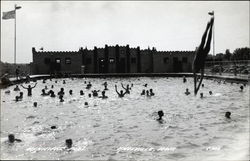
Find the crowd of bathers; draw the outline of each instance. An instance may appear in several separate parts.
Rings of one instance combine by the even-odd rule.
[[[86,88],[89,93],[86,94],[89,98],[91,97],[104,99],[108,99],[108,96],[107,96],[105,91],[109,90],[108,88],[108,84],[109,83],[105,82],[102,84],[103,88],[103,90],[91,90],[92,86],[93,86],[91,82],[84,81]],[[60,102],[64,102],[64,96],[66,95],[65,91],[63,87],[58,91],[56,96],[56,91],[54,91],[54,85],[51,85],[50,90],[45,84],[45,86],[41,91],[41,96],[45,96],[53,98],[58,97],[60,101]],[[127,84],[125,87],[121,82],[121,87],[124,89],[119,91],[118,92],[117,85],[115,85],[115,91],[118,97],[121,98],[132,93],[132,88],[134,87],[133,83],[131,84]],[[145,96],[150,97],[155,96],[155,94],[152,88],[148,89],[142,89],[141,94],[141,96]],[[14,91],[20,91],[19,95],[15,97],[15,101],[18,102],[18,101],[22,101],[23,97],[23,93],[20,89],[18,85],[16,85],[14,89]],[[26,87],[23,85],[19,85],[23,88],[27,90],[27,96],[32,96],[32,89],[36,87],[37,83],[36,82],[34,86],[29,85]],[[8,137],[8,142],[11,143],[17,142],[21,142],[21,140],[20,139],[16,139],[14,134],[9,134]],[[156,119],[159,123],[163,123],[163,119],[164,113],[161,109],[156,113],[158,114],[158,118]],[[66,139],[65,142],[66,148],[71,148],[73,143],[72,139]],[[231,112],[227,111],[225,114],[225,118],[230,119],[231,117]],[[191,93],[188,88],[186,88],[185,95],[190,95]],[[85,95],[85,93],[81,89],[79,93],[80,96]],[[70,89],[68,95],[73,95],[74,90]],[[240,86],[241,93],[244,89],[243,85],[246,86],[246,84],[244,84]],[[187,81],[186,77],[184,75],[183,79],[183,83],[186,83]],[[143,84],[143,88],[147,88],[149,84],[145,83],[147,84]],[[204,94],[200,92],[200,98],[204,98]],[[37,107],[37,102],[34,102],[32,106]],[[88,102],[84,102],[85,107],[88,107]],[[46,84],[46,79],[44,79],[41,83]],[[55,129],[58,127],[54,126],[51,126],[51,129]],[[214,93],[211,91],[209,91],[209,95],[211,95]],[[67,84],[65,80],[63,80],[63,84]],[[10,93],[10,90],[8,90],[4,93]],[[59,83],[57,82],[59,81],[55,80],[55,84]],[[202,88],[204,88],[205,84],[202,84]],[[217,80],[218,84],[222,82]],[[74,80],[74,77],[70,79]],[[49,80],[52,81],[52,79]]]

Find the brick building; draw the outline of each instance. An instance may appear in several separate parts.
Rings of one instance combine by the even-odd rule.
[[[32,69],[33,67],[33,74],[67,73],[78,74],[83,73],[160,73],[183,72],[192,72],[192,63],[194,55],[194,51],[158,51],[154,48],[150,49],[150,48],[141,50],[140,47],[134,48],[130,48],[129,45],[125,46],[111,46],[105,45],[105,48],[98,48],[96,47],[92,50],[80,48],[78,51],[36,51],[35,48],[32,48],[33,58]]]

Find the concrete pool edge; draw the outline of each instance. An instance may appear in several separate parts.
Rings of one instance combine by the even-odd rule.
[[[104,74],[71,74],[70,77],[79,78],[97,78],[116,77],[160,77],[184,77],[182,76],[189,77],[193,77],[193,73],[108,73]],[[250,77],[245,78],[237,76],[219,75],[213,75],[205,74],[205,76],[203,77],[210,79],[220,79],[232,82],[241,83],[248,83],[250,79]],[[43,75],[31,75],[30,78],[31,81],[36,80],[44,79],[57,78],[69,78],[69,76],[61,77],[57,77],[45,74]],[[25,82],[26,80],[26,78],[24,77],[16,81],[16,78],[10,78],[10,80],[11,84],[7,85],[0,84],[0,89],[5,88],[9,86]]]

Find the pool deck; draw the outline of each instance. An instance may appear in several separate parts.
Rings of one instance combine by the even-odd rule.
[[[116,77],[184,77],[182,76],[189,77],[193,77],[193,73],[108,73],[104,74],[74,74],[70,75],[73,77],[80,78],[97,78]],[[204,74],[205,78],[212,79],[220,79],[233,82],[240,82],[245,83],[249,82],[250,78],[250,75],[238,75],[236,76],[228,74],[221,74],[223,75],[215,74]],[[45,75],[32,75],[30,76],[31,80],[45,79],[54,78],[49,75],[43,74]],[[10,81],[14,84],[25,82],[26,78],[25,77],[21,77],[23,78],[16,80],[16,78],[10,78]]]

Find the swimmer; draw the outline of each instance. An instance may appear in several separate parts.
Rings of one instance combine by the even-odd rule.
[[[62,89],[58,92],[58,95],[64,95],[64,88],[60,88]]]
[[[35,107],[37,107],[37,102],[34,102],[33,105]]]
[[[87,85],[86,89],[90,89],[92,85],[90,81]]]
[[[5,91],[5,94],[10,94],[10,90],[6,90],[8,91]]]
[[[98,90],[96,90],[92,91],[93,98],[94,97],[98,97],[98,92],[101,90],[96,91]]]
[[[52,90],[54,87],[52,84],[51,86]]]
[[[51,126],[51,129],[56,129],[56,126]]]
[[[45,89],[42,89],[42,94],[40,95],[45,96],[50,95],[49,91],[48,94],[47,92],[46,94]]]
[[[146,92],[146,96],[150,96],[148,89]]]
[[[209,94],[212,95],[212,91],[209,91]]]
[[[24,85],[20,85],[25,89],[27,89],[28,93],[28,96],[32,96],[32,89],[36,87],[37,83],[32,87],[30,86],[32,85],[28,85],[28,88],[23,86]]]
[[[145,89],[143,89],[141,95],[145,95]]]
[[[14,91],[20,91],[19,87],[18,86],[17,84],[16,87],[15,86]]]
[[[50,90],[50,97],[54,98],[55,96],[56,98],[54,91],[52,90]]]
[[[185,76],[183,76],[183,83],[186,83],[187,80]]]
[[[23,140],[17,139],[16,140],[14,134],[9,134],[8,136],[8,140],[10,143],[14,143],[15,141],[20,142]]]
[[[129,95],[130,93],[131,88],[130,88],[128,84],[125,89],[125,87],[124,87],[122,83],[121,84],[122,87]]]
[[[66,84],[66,82],[67,81],[63,80],[63,84]]]
[[[142,86],[147,87],[148,84],[145,84]]]
[[[57,83],[57,80],[54,82]]]
[[[231,117],[231,112],[226,112],[225,115],[226,118],[231,119],[231,118],[230,115]]]
[[[241,93],[242,92],[244,88],[241,84],[240,89]]]
[[[202,84],[202,88],[204,88],[204,84]]]
[[[73,91],[71,90],[69,90],[69,94],[72,95],[73,93]]]
[[[48,89],[46,85],[44,89],[47,90]]]
[[[188,95],[190,94],[189,89],[187,87],[186,90],[185,94]]]
[[[89,98],[91,97],[91,94],[88,94]]]
[[[104,99],[109,98],[105,95],[105,91],[102,91],[102,96],[100,98]]]
[[[120,98],[125,97],[123,96],[128,93],[125,92],[123,94],[123,90],[120,90],[120,94],[117,89],[117,85],[115,85],[115,88],[116,92]]]
[[[203,98],[203,93],[200,93],[200,98]]]
[[[80,91],[80,95],[84,95],[84,93],[81,89]]]
[[[59,96],[60,102],[64,102],[63,97],[63,95],[61,95]]]
[[[155,94],[154,92],[153,94],[153,89],[150,89],[149,92],[150,92],[150,96],[154,96]]]
[[[67,148],[71,148],[73,143],[72,140],[73,139],[66,139],[65,142]]]
[[[107,85],[104,85],[104,90],[108,90]]]
[[[19,97],[17,95],[15,98],[16,103],[17,102],[19,101]]]
[[[156,120],[161,121],[163,120],[162,117],[163,115],[164,117],[164,112],[161,110],[157,112],[159,113],[158,114],[159,118]]]
[[[46,81],[47,80],[43,79],[43,83],[46,83]]]

